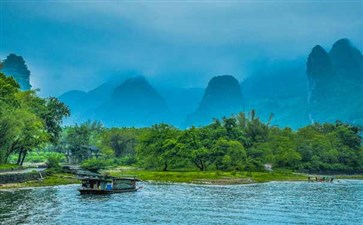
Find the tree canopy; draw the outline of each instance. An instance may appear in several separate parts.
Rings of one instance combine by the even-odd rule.
[[[70,114],[68,107],[57,99],[52,97],[48,98],[41,98],[37,96],[35,90],[21,91],[20,87],[12,77],[8,77],[1,73],[0,74],[0,148],[0,163],[6,163],[11,154],[18,154],[18,158],[17,162],[20,166],[24,161],[24,159],[28,152],[47,143],[56,143],[60,137],[62,119]]]
[[[361,129],[358,127],[342,123],[338,121],[333,124],[313,124],[295,131],[289,128],[283,128],[275,127],[261,121],[252,111],[248,116],[242,113],[236,116],[215,120],[212,124],[202,127],[192,127],[184,130],[180,130],[167,124],[160,124],[147,128],[119,128],[105,129],[99,137],[101,141],[99,147],[103,149],[109,149],[108,153],[113,157],[120,158],[133,156],[136,164],[147,169],[162,170],[198,170],[202,171],[209,170],[235,170],[256,171],[264,169],[264,164],[269,164],[276,168],[289,169],[299,171],[326,172],[355,172],[363,170],[363,157],[362,139],[360,135]]]

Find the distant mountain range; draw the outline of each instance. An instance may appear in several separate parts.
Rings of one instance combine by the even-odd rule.
[[[173,88],[159,87],[157,91],[143,76],[138,76],[124,80],[114,81],[105,83],[98,87],[86,93],[81,91],[72,90],[61,95],[59,99],[64,102],[70,107],[72,116],[65,123],[70,124],[83,122],[89,119],[102,121],[107,126],[128,126],[143,127],[162,122],[174,124],[176,126],[180,126],[185,123],[185,119],[190,112],[196,107],[199,102],[204,90],[197,88],[192,88],[188,89],[182,88]]]
[[[83,122],[89,119],[94,120],[99,120],[107,126],[128,126],[143,127],[162,122],[169,123],[179,127],[199,126],[210,123],[213,118],[220,118],[241,112],[248,112],[255,108],[258,115],[265,121],[273,114],[272,125],[287,126],[294,128],[298,128],[314,122],[333,122],[337,120],[355,124],[363,125],[363,55],[346,39],[340,39],[334,45],[328,53],[319,45],[315,46],[307,58],[306,66],[300,61],[288,61],[267,65],[261,69],[256,71],[240,83],[236,78],[231,75],[214,76],[209,82],[206,89],[200,88],[153,87],[143,76],[128,77],[123,75],[120,79],[107,82],[88,92],[71,90],[58,97],[70,107],[72,115],[65,123],[70,124]],[[21,78],[14,76],[20,82],[27,80],[26,76]],[[2,71],[13,71],[7,67]],[[30,87],[23,84],[23,87]]]

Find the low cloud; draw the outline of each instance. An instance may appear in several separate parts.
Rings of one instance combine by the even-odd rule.
[[[320,44],[329,48],[338,38],[349,37],[355,45],[362,49],[363,43],[363,3],[342,1],[306,2],[272,2],[267,1],[259,2],[140,2],[136,3],[130,2],[60,2],[50,1],[48,2],[1,2],[1,31],[0,56],[13,52],[24,57],[32,70],[33,85],[41,89],[44,96],[56,95],[71,89],[87,90],[106,80],[131,70],[143,74],[155,83],[184,86],[204,86],[211,76],[219,74],[233,74],[241,80],[252,73],[258,61],[306,57],[313,45]]]

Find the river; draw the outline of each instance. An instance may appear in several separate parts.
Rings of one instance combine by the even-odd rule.
[[[218,224],[224,225],[233,224],[363,224],[363,180],[340,180],[332,183],[284,182],[273,182],[257,184],[224,186],[193,185],[185,184],[140,183],[145,187],[138,192],[132,193],[117,194],[106,196],[80,196],[77,190],[78,186],[74,185],[17,190],[0,191],[0,223],[5,225],[18,224],[103,224],[107,225],[124,224],[193,224],[203,225]]]

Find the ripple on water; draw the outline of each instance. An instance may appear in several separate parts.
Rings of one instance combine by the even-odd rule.
[[[363,181],[344,181],[333,183],[275,182],[247,185],[220,186],[146,183],[142,184],[145,188],[138,192],[103,196],[80,196],[75,185],[12,191],[0,192],[0,224],[128,224],[263,224],[359,224],[363,219]]]

